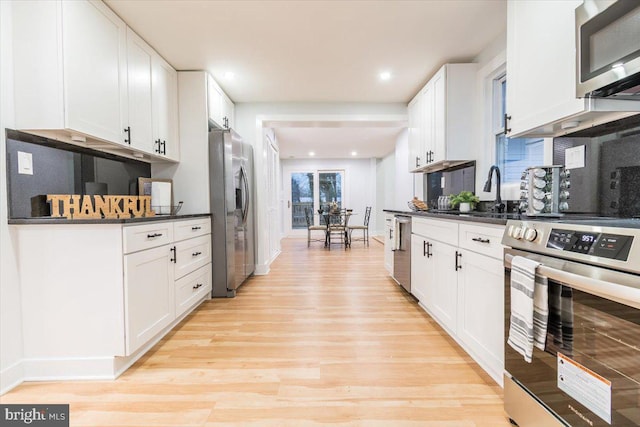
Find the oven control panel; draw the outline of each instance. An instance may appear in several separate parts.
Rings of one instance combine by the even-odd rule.
[[[627,261],[633,238],[632,236],[628,236],[613,234],[557,229],[553,228],[550,232],[546,247],[548,248],[606,258],[623,261]]]

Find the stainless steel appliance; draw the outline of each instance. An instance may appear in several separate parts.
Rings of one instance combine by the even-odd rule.
[[[640,2],[633,0],[604,1],[600,0],[586,0],[576,10],[577,78],[576,97],[605,97],[620,99],[640,100]]]
[[[394,280],[404,288],[407,292],[411,293],[411,216],[401,215],[395,215],[394,219],[395,225],[395,232],[394,236],[395,242],[393,250],[394,254],[394,267],[393,276]]]
[[[234,297],[237,289],[254,271],[255,267],[253,195],[252,191],[253,181],[253,150],[250,144],[244,142],[240,136],[232,130],[219,130],[214,128],[214,123],[209,124],[209,138],[210,200],[212,217],[213,297]]]
[[[508,334],[511,302],[510,284],[512,257],[522,256],[540,263],[536,273],[548,278],[549,315],[548,330],[544,352],[534,347],[532,363],[528,363],[509,344],[505,345],[505,378],[504,395],[505,409],[511,419],[520,426],[640,426],[640,220],[607,218],[566,218],[552,221],[508,221],[502,243],[509,248],[504,251],[505,281],[505,341]]]

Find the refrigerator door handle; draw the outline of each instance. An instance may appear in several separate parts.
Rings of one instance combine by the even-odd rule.
[[[243,224],[246,224],[248,214],[249,204],[250,199],[248,194],[249,190],[247,179],[247,177],[244,166],[241,166],[240,173],[240,177],[243,187],[243,201],[242,218]]]

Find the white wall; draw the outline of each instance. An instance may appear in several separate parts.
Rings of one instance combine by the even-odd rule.
[[[23,343],[21,297],[15,243],[14,237],[7,223],[8,213],[8,208],[6,188],[6,151],[5,128],[14,128],[13,86],[12,72],[13,68],[11,40],[11,2],[0,1],[0,395],[22,381],[23,373],[21,361],[23,357]]]
[[[269,270],[271,256],[269,248],[267,194],[266,184],[268,179],[267,169],[264,162],[263,121],[272,120],[325,120],[329,121],[358,120],[406,120],[406,105],[402,103],[370,104],[354,103],[238,103],[235,109],[235,130],[247,141],[253,145],[256,155],[255,173],[256,203],[256,274],[266,274]]]

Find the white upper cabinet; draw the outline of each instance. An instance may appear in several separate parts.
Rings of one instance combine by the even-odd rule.
[[[63,62],[66,127],[103,139],[123,143],[123,119],[126,115],[127,101],[126,71],[126,24],[101,2],[67,1],[62,4]]]
[[[154,151],[158,154],[174,160],[179,160],[178,104],[177,72],[157,54],[153,58],[152,74],[153,126],[153,131]]]
[[[13,2],[14,64],[14,83],[16,127],[23,130],[42,129],[64,129],[69,131],[68,136],[78,134],[121,144],[125,143],[124,120],[127,114],[126,53],[126,24],[101,2],[77,1],[41,1],[37,2]]]
[[[62,1],[43,1],[14,2],[13,15],[15,121],[17,129],[72,143],[143,160],[163,159],[178,160],[177,73],[148,44],[127,27],[125,23],[102,2],[90,0]]]
[[[233,127],[235,107],[233,103],[224,92],[211,75],[207,74],[208,117],[221,129],[228,129]]]
[[[152,106],[152,65],[155,51],[129,28],[127,34],[128,91],[128,124],[131,146],[150,153],[154,148],[154,128]]]
[[[410,171],[425,165],[424,151],[425,144],[424,137],[424,133],[422,121],[424,117],[423,108],[424,103],[423,100],[422,91],[408,104],[408,126],[409,150],[408,167]]]
[[[235,124],[234,118],[235,116],[235,106],[229,97],[225,94],[223,98],[223,122],[226,122],[224,127],[233,129]]]
[[[409,105],[409,171],[414,172],[429,172],[469,161],[472,136],[472,127],[469,120],[473,115],[473,104],[475,85],[476,64],[445,64],[427,83]]]
[[[569,1],[510,0],[508,4],[507,21],[507,114],[510,118],[507,124],[510,137],[531,136],[556,136],[620,117],[624,114],[619,112],[640,110],[640,102],[633,106],[634,101],[576,98],[576,61],[575,8],[583,2],[579,0]]]

